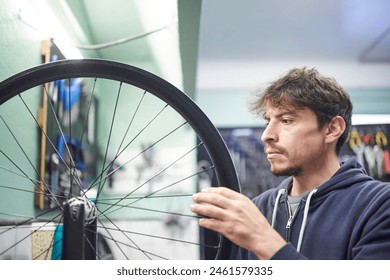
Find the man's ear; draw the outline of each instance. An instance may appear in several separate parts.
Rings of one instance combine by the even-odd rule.
[[[330,142],[337,141],[346,129],[346,124],[344,119],[340,116],[335,116],[330,122],[327,126],[326,133],[327,142],[331,143]]]

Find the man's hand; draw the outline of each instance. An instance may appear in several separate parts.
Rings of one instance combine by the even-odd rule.
[[[205,217],[199,220],[199,225],[209,229],[220,233],[239,246],[248,250],[254,253],[261,259],[269,259],[286,244],[285,240],[274,230],[263,215],[252,201],[247,197],[239,193],[224,187],[206,188],[201,193],[194,194],[193,199],[197,204],[191,206],[191,211]]]

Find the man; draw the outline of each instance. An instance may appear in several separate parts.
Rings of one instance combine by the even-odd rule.
[[[390,259],[390,185],[375,180],[368,176],[364,170],[355,159],[340,164],[338,158],[342,145],[346,142],[351,124],[352,105],[348,95],[332,78],[322,76],[314,69],[301,68],[292,70],[283,77],[273,83],[257,98],[253,108],[256,113],[262,112],[267,124],[261,140],[265,143],[265,152],[270,163],[272,173],[279,176],[290,176],[277,187],[267,191],[254,198],[253,202],[243,195],[223,187],[206,189],[192,197],[196,203],[191,207],[192,211],[206,217],[199,220],[201,226],[219,232],[240,247],[238,258],[247,259]]]

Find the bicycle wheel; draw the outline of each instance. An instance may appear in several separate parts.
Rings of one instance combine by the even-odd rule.
[[[85,247],[93,248],[92,259],[225,259],[230,257],[234,247],[230,241],[218,234],[203,230],[197,226],[198,217],[189,211],[192,194],[205,186],[226,186],[240,192],[238,179],[228,151],[219,133],[207,117],[188,96],[166,81],[153,74],[132,66],[107,60],[85,59],[81,60],[63,60],[40,65],[22,72],[0,83],[0,174],[2,181],[0,188],[0,259],[62,259],[62,238],[69,229],[64,224],[64,207],[76,201],[89,201],[82,208],[95,207],[85,211]],[[95,211],[96,215],[90,220],[87,216]],[[91,220],[95,222],[93,227],[87,225]]]

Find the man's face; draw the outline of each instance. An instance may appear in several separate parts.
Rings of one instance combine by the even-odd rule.
[[[282,106],[276,107],[268,103],[264,116],[267,125],[261,139],[265,144],[264,150],[271,165],[271,172],[276,175],[281,176],[299,176],[308,172],[314,172],[316,168],[320,168],[324,155],[324,148],[325,128],[319,129],[317,118],[314,112],[307,108],[301,109],[297,109],[293,107],[286,107]]]

